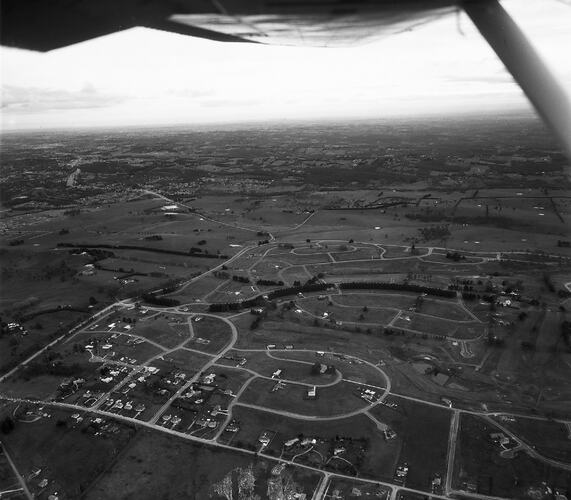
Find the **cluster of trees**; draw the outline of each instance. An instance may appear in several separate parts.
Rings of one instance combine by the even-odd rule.
[[[168,297],[158,296],[152,293],[146,293],[141,296],[144,301],[150,304],[161,306],[169,307],[173,307],[179,305],[180,305],[180,301]]]
[[[465,256],[461,254],[458,252],[447,252],[446,254],[446,258],[454,261],[457,262],[461,260],[465,260]]]
[[[15,426],[15,422],[13,418],[9,416],[5,416],[7,417],[3,418],[0,424],[0,429],[3,434],[9,434],[14,430]]]
[[[283,286],[284,282],[280,280],[278,281],[271,280],[265,279],[260,279],[256,281],[256,284],[262,286]]]
[[[312,375],[320,375],[321,373],[322,367],[322,363],[318,362],[315,362],[312,366],[310,371]],[[325,374],[333,374],[335,373],[335,369],[334,365],[327,365],[326,367]]]
[[[446,238],[450,236],[450,231],[448,225],[438,225],[434,226],[426,227],[418,230],[425,241],[434,240],[438,240]]]
[[[491,303],[495,301],[495,297],[494,295],[486,294],[482,295],[469,290],[466,290],[462,292],[462,298],[469,301],[474,300],[483,300],[486,302]]]
[[[250,279],[246,276],[242,276],[234,275],[232,276],[232,280],[238,282],[246,284],[250,283]]]
[[[214,271],[213,274],[216,278],[223,279],[228,279],[230,278],[230,274],[226,271],[225,270],[221,270],[219,271]],[[225,269],[225,265],[224,268]]]

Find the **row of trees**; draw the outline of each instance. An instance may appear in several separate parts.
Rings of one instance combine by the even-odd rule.
[[[402,283],[370,282],[348,282],[339,284],[339,288],[344,289],[376,289],[398,291],[404,291],[416,293],[424,293],[430,295],[448,298],[454,298],[456,295],[455,291],[419,285]]]
[[[188,256],[208,258],[213,258],[228,259],[228,255],[218,254],[209,254],[206,250],[204,251],[196,247],[192,247],[188,252],[182,251],[133,245],[92,244],[79,244],[73,243],[61,242],[56,245],[59,247],[65,247],[72,248],[79,247],[83,251],[91,251],[91,249],[107,249],[148,251],[158,253],[176,255]]]
[[[267,300],[261,296],[257,296],[241,302],[235,302],[212,304],[208,307],[210,312],[215,312],[234,311],[246,308],[250,308],[265,304],[267,301],[283,297],[295,295],[299,293],[323,292],[334,285],[323,283],[316,283],[311,280],[304,285],[288,287],[270,291],[266,294]],[[457,295],[454,291],[412,284],[376,282],[349,282],[339,284],[339,288],[344,289],[376,289],[398,291],[405,291],[449,298],[453,298]]]

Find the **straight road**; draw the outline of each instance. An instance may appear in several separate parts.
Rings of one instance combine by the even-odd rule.
[[[445,486],[444,490],[446,494],[450,494],[452,490],[452,484],[454,464],[456,447],[460,418],[460,414],[459,410],[453,410],[450,428],[450,432],[448,441],[447,462],[447,468]]]
[[[12,469],[14,474],[17,478],[22,488],[24,494],[28,500],[32,500],[34,497],[29,490],[23,476],[19,472],[14,463],[4,444],[0,442],[0,446],[9,464]]]

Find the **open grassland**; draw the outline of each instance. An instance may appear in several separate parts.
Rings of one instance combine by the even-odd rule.
[[[190,337],[190,333],[184,316],[180,316],[180,323],[171,325],[167,318],[158,316],[154,316],[142,321],[138,321],[132,329],[127,332],[145,338],[157,343],[166,348],[170,348],[174,347]]]
[[[327,352],[322,355],[312,352],[301,352],[285,350],[281,351],[271,350],[269,352],[273,358],[297,360],[312,364],[317,363],[329,365],[333,366],[342,375],[343,379],[349,380],[355,382],[384,388],[386,385],[386,379],[379,370],[350,356],[342,354],[334,354]]]
[[[410,487],[429,491],[430,483],[435,473],[446,474],[446,457],[450,420],[450,411],[392,396],[391,401],[397,405],[394,409],[382,404],[369,411],[377,420],[385,424],[397,433],[397,439],[401,446],[396,462],[409,464],[409,473],[406,485]]]
[[[477,484],[479,492],[484,492],[489,495],[510,498],[520,498],[528,487],[541,488],[542,483],[556,485],[564,491],[571,487],[571,475],[566,471],[552,467],[533,458],[521,451],[513,458],[504,458],[500,456],[501,447],[493,441],[490,434],[500,432],[496,427],[477,417],[465,414],[461,416],[455,460],[454,470],[453,487],[461,489],[467,480]]]
[[[355,384],[344,382],[328,387],[317,389],[317,399],[306,399],[308,387],[288,383],[285,388],[272,392],[276,382],[271,380],[257,379],[251,382],[237,403],[249,404],[267,408],[271,410],[287,412],[307,416],[323,417],[342,416],[353,411],[364,408],[368,405],[357,396]]]
[[[204,297],[206,301],[213,303],[229,303],[241,301],[259,294],[259,292],[251,283],[246,285],[233,280],[226,280],[211,293]]]
[[[317,317],[324,321],[334,320],[338,321],[354,323],[362,323],[367,326],[376,325],[385,325],[391,321],[395,316],[397,311],[393,309],[375,308],[371,308],[367,311],[363,311],[363,307],[355,306],[337,305],[337,296],[332,296],[330,306],[328,301],[309,298],[298,301],[299,305],[313,317]]]
[[[83,432],[84,424],[80,426],[73,425],[68,413],[49,409],[50,418],[43,418],[31,423],[17,422],[14,431],[3,437],[3,441],[8,448],[20,473],[27,477],[35,467],[42,468],[42,477],[46,477],[50,482],[48,490],[63,493],[69,498],[78,498],[107,469],[113,465],[127,445],[134,433],[134,430],[121,424],[116,424],[117,430],[112,439]]]
[[[430,316],[423,314],[412,313],[401,315],[398,319],[393,322],[394,327],[413,330],[419,332],[432,335],[452,337],[462,339],[474,339],[479,337],[484,334],[485,329],[485,325],[475,322],[458,322]]]
[[[214,490],[215,484],[219,483],[229,474],[231,489],[236,488],[240,469],[247,470],[251,467],[255,483],[252,493],[267,499],[268,482],[274,462],[236,452],[195,444],[170,436],[154,432],[142,432],[141,435],[115,465],[112,469],[107,472],[88,493],[86,500],[99,500],[115,498],[138,498],[144,500],[153,500],[159,498],[170,500],[185,498],[205,499],[209,498],[222,499],[224,495],[217,495]],[[319,476],[314,473],[288,466],[282,474],[289,474],[299,490],[310,497],[318,482]]]
[[[348,250],[338,251],[331,251],[330,253],[333,258],[337,261],[360,260],[365,260],[378,259],[381,253],[379,249],[375,247],[353,247],[349,246]]]
[[[281,374],[277,377],[276,382],[280,379],[319,386],[334,383],[338,378],[338,374],[331,374],[315,375],[311,373],[312,364],[305,362],[288,361],[287,359],[281,359],[280,353],[275,353],[270,351],[264,352],[251,352],[237,351],[237,355],[246,358],[247,362],[244,366],[245,369],[251,370],[264,377],[271,377],[276,370],[281,370]]]
[[[178,300],[182,303],[194,303],[196,299],[204,299],[204,297],[211,293],[219,286],[224,283],[224,279],[217,278],[212,275],[207,275],[183,287],[171,294],[169,296]]]
[[[543,456],[567,463],[571,463],[571,429],[564,424],[556,421],[536,420],[519,417],[513,421],[497,419],[500,424],[511,431],[525,442],[536,449]]]
[[[194,333],[194,337],[187,345],[187,347],[205,352],[211,354],[217,353],[230,343],[232,336],[231,329],[227,323],[219,319],[208,316],[201,316],[199,321],[196,321],[197,317],[191,320]],[[203,343],[203,341],[208,341],[208,343]]]
[[[164,356],[164,360],[174,365],[175,367],[188,373],[193,373],[199,372],[206,363],[211,360],[210,356],[187,350],[183,349],[179,349]]]
[[[235,347],[246,349],[256,349],[265,348],[268,344],[294,345],[296,349],[307,349],[323,351],[332,350],[336,352],[354,354],[368,360],[377,360],[375,356],[371,357],[369,351],[377,349],[384,349],[386,344],[378,331],[368,334],[365,328],[361,328],[361,332],[355,332],[352,325],[350,330],[346,330],[344,326],[312,326],[312,322],[306,323],[299,319],[299,315],[295,315],[289,320],[266,320],[261,323],[260,327],[254,330],[247,328],[240,328],[240,334]],[[251,320],[247,315],[232,319],[235,323],[249,325]]]
[[[305,268],[305,267],[300,265],[296,265],[285,269],[279,272],[279,275],[286,284],[290,286],[296,281],[303,283],[313,276],[310,271]]]
[[[364,415],[359,415],[354,417],[330,421],[316,422],[296,419],[267,412],[243,407],[234,406],[232,416],[240,423],[240,430],[232,442],[233,446],[254,447],[258,450],[260,445],[258,439],[265,430],[276,433],[266,450],[268,454],[280,456],[284,450],[284,443],[301,435],[306,438],[322,440],[327,442],[325,446],[317,446],[326,452],[325,460],[320,459],[309,463],[322,464],[328,458],[331,451],[331,443],[337,438],[358,440],[363,438],[367,443],[367,448],[358,466],[359,475],[370,479],[387,480],[391,478],[394,471],[395,457],[399,450],[400,444],[396,441],[385,441],[382,433],[371,419]],[[301,463],[308,463],[307,458],[299,457],[297,460]],[[311,460],[318,458],[313,456]]]
[[[142,363],[162,352],[161,349],[147,342],[136,344],[131,342],[132,338],[126,335],[122,335],[115,339],[111,340],[112,344],[112,351],[115,352],[113,359],[118,360],[125,356],[134,360],[133,363],[138,364]],[[104,356],[105,351],[100,351],[100,355]]]
[[[208,373],[214,373],[216,376],[216,385],[222,390],[230,390],[235,395],[241,388],[253,375],[246,371],[239,368],[226,366],[221,364],[217,364],[208,369]]]

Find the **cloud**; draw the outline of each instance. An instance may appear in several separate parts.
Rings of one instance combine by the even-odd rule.
[[[203,107],[222,108],[240,107],[249,106],[255,106],[261,103],[258,99],[209,99],[202,102],[199,104]]]
[[[86,84],[81,90],[73,91],[58,89],[44,89],[37,87],[23,87],[6,85],[2,87],[1,108],[4,112],[24,113],[45,112],[53,110],[85,109],[104,108],[124,102],[126,98],[120,95],[101,93],[90,84]]]
[[[165,93],[168,95],[181,98],[197,99],[208,98],[215,96],[216,92],[212,90],[204,90],[196,89],[183,88],[179,89],[170,89]]]

